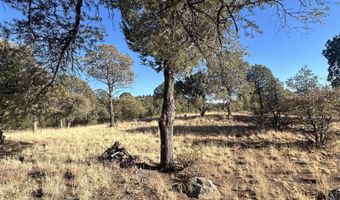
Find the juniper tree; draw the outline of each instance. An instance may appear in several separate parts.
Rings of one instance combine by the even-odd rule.
[[[159,124],[161,139],[161,160],[160,167],[166,170],[172,168],[173,162],[173,148],[172,144],[173,136],[173,126],[175,115],[174,84],[176,75],[180,74],[197,65],[198,62],[204,59],[207,60],[213,55],[219,52],[223,49],[228,49],[228,42],[234,39],[235,33],[241,29],[246,29],[250,28],[258,30],[256,23],[252,20],[251,16],[265,8],[273,8],[275,13],[280,17],[283,26],[289,25],[286,22],[289,17],[296,19],[305,23],[318,21],[322,18],[325,7],[325,1],[319,1],[305,0],[299,1],[300,7],[296,10],[291,10],[283,0],[235,1],[215,0],[211,1],[183,0],[176,1],[172,0],[163,1],[153,0],[134,0],[130,1],[122,0],[118,0],[117,7],[121,10],[122,18],[122,28],[128,43],[131,49],[139,53],[144,63],[154,68],[158,71],[163,71],[164,79],[164,92],[162,113],[159,120]]]

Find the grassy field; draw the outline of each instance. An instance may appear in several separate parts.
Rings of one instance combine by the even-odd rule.
[[[339,137],[334,145],[323,150],[313,150],[305,148],[304,138],[295,133],[283,132],[262,129],[252,124],[252,118],[244,115],[239,115],[231,119],[226,119],[220,115],[209,115],[204,118],[194,117],[187,119],[179,117],[176,121],[174,143],[176,155],[176,161],[189,166],[182,171],[169,174],[161,173],[157,171],[132,168],[120,168],[117,163],[107,164],[100,163],[97,159],[104,151],[116,141],[120,141],[131,153],[140,157],[140,161],[153,165],[158,162],[160,141],[157,126],[157,121],[139,121],[119,123],[117,127],[111,129],[104,125],[100,125],[65,129],[46,129],[34,134],[29,131],[6,133],[6,144],[0,148],[0,199],[32,199],[40,197],[47,199],[187,199],[186,195],[176,192],[173,186],[182,176],[204,176],[210,179],[216,184],[224,199],[315,199],[317,192],[325,192],[340,185],[340,142]],[[333,128],[340,129],[340,125],[334,124]]]

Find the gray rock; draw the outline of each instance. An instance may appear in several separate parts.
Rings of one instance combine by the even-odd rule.
[[[340,200],[340,188],[335,188],[337,189],[333,189],[332,192],[331,190],[328,196],[328,199],[331,200]]]
[[[221,198],[220,195],[220,193],[215,185],[209,180],[203,177],[192,177],[194,178],[190,178],[185,184],[185,191],[184,191],[187,195],[188,197],[192,197],[205,200],[216,200]]]

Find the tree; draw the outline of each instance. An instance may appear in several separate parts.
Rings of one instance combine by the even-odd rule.
[[[202,71],[199,71],[195,73],[185,77],[183,79],[176,82],[176,90],[180,93],[187,99],[188,103],[190,102],[197,106],[201,116],[204,117],[207,110],[207,108],[206,104],[207,98],[210,94],[209,83],[209,76],[206,72]]]
[[[133,96],[129,93],[122,93],[124,94],[120,95],[119,99],[117,102],[117,107],[118,115],[121,120],[132,120],[140,118],[144,116],[146,112],[146,110],[143,105],[141,100]]]
[[[92,76],[99,81],[107,85],[108,89],[109,103],[110,123],[110,127],[113,127],[114,123],[113,93],[122,88],[127,86],[133,82],[134,74],[131,69],[133,62],[130,56],[121,54],[115,46],[111,45],[106,45],[104,44],[99,46],[94,50],[88,51],[85,60],[85,62],[89,68],[87,73]]]
[[[249,1],[193,1],[189,0],[185,1],[168,1],[146,0],[132,1],[118,0],[117,7],[121,10],[122,16],[122,28],[130,48],[140,54],[144,63],[155,68],[157,71],[163,71],[164,79],[164,92],[162,112],[159,120],[159,124],[161,139],[161,161],[160,165],[165,171],[172,169],[173,163],[173,127],[175,115],[174,84],[177,75],[197,65],[202,59],[206,59],[224,49],[228,49],[228,41],[234,40],[235,32],[238,32],[239,28],[258,28],[255,23],[244,14],[246,12],[251,13],[267,6],[276,8],[276,12],[279,16],[283,16],[282,21],[286,26],[286,19],[290,17],[305,22],[303,23],[314,22],[323,16],[324,1],[300,1],[301,7],[295,12],[290,9],[286,9],[284,1],[259,1],[255,2]]]
[[[35,110],[35,114],[39,122],[39,123],[43,123],[48,126],[58,126],[63,128],[65,121],[68,127],[79,124],[88,124],[90,120],[91,116],[90,115],[94,110],[96,106],[96,97],[94,93],[88,84],[84,81],[74,76],[68,76],[65,75],[58,77],[54,85],[50,87],[48,92],[42,97],[36,105]]]
[[[12,128],[18,126],[20,121],[24,119],[28,114],[33,113],[34,116],[35,106],[32,102],[38,92],[46,82],[48,74],[37,62],[32,54],[32,49],[4,40],[0,40],[0,117],[0,128]]]
[[[252,108],[255,114],[259,114],[262,118],[263,117],[270,115],[271,119],[272,127],[277,131],[282,129],[282,121],[281,119],[282,115],[286,110],[285,98],[284,97],[286,92],[285,91],[282,83],[278,79],[274,77],[270,69],[262,65],[254,65],[249,69],[247,77],[248,81],[252,84],[253,88],[252,101]],[[264,118],[260,119],[263,120]]]
[[[320,85],[318,81],[318,77],[315,75],[313,73],[307,66],[303,66],[299,71],[294,77],[290,78],[286,81],[287,87],[291,89],[294,92],[298,94],[304,94],[312,90],[316,89],[321,86]]]
[[[13,23],[7,23],[2,25],[3,31],[2,37],[7,38],[11,38],[17,42],[29,45],[33,50],[34,57],[52,74],[45,85],[38,94],[46,93],[48,88],[53,84],[59,74],[67,72],[72,72],[78,69],[79,55],[84,49],[88,49],[95,43],[103,38],[103,31],[96,22],[100,21],[101,19],[97,12],[93,12],[93,8],[99,8],[99,6],[104,6],[108,8],[112,8],[113,1],[64,0],[52,1],[30,0],[1,0],[21,13],[24,16],[14,20]]]
[[[328,61],[329,68],[328,69],[328,81],[330,81],[332,86],[335,87],[340,87],[340,35],[336,35],[332,40],[328,40],[326,44],[326,48],[322,53],[326,58]]]
[[[228,117],[231,117],[231,104],[235,98],[241,95],[242,88],[246,82],[246,74],[248,66],[248,63],[243,60],[243,52],[239,51],[233,52],[224,52],[224,56],[220,56],[220,59],[216,59],[215,64],[210,67],[209,70],[210,83],[209,87],[211,87],[216,100],[223,100],[223,108],[227,108],[228,113]]]
[[[97,102],[94,114],[96,119],[98,123],[105,123],[109,122],[110,118],[109,109],[109,99],[108,95],[106,91],[101,89],[99,89],[95,91]]]
[[[267,99],[272,95],[271,93],[271,89],[272,85],[271,84],[275,82],[275,79],[270,69],[262,65],[257,64],[252,66],[251,67],[248,72],[247,77],[248,81],[252,83],[254,88],[254,91],[252,99],[253,99],[253,109],[256,114],[263,115],[267,112],[268,108],[266,103],[268,102]]]

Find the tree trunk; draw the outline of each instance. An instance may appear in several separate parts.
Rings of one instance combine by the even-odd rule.
[[[3,144],[4,144],[5,140],[5,135],[4,137],[1,127],[0,129],[0,145]]]
[[[38,121],[36,116],[34,114],[32,117],[32,127],[33,133],[36,133],[38,126]]]
[[[72,124],[72,120],[70,119],[68,119],[67,122],[67,128],[71,128]]]
[[[60,128],[63,128],[63,119],[61,119],[60,118],[59,123]]]
[[[232,113],[231,112],[230,102],[228,102],[226,106],[228,114],[228,118],[231,118]]]
[[[203,117],[205,116],[206,111],[204,107],[200,110],[200,116]]]
[[[207,109],[206,110],[205,101],[205,96],[202,96],[202,108],[200,110],[200,116],[203,117],[204,117]]]
[[[113,98],[112,96],[113,90],[112,86],[109,86],[109,110],[110,118],[110,122],[109,126],[112,127],[114,126],[114,113],[113,102]]]
[[[171,170],[173,166],[173,127],[175,116],[175,109],[174,88],[175,74],[165,67],[164,72],[164,87],[163,102],[161,115],[159,121],[159,125],[161,141],[161,157],[160,166],[162,170],[167,171]]]

